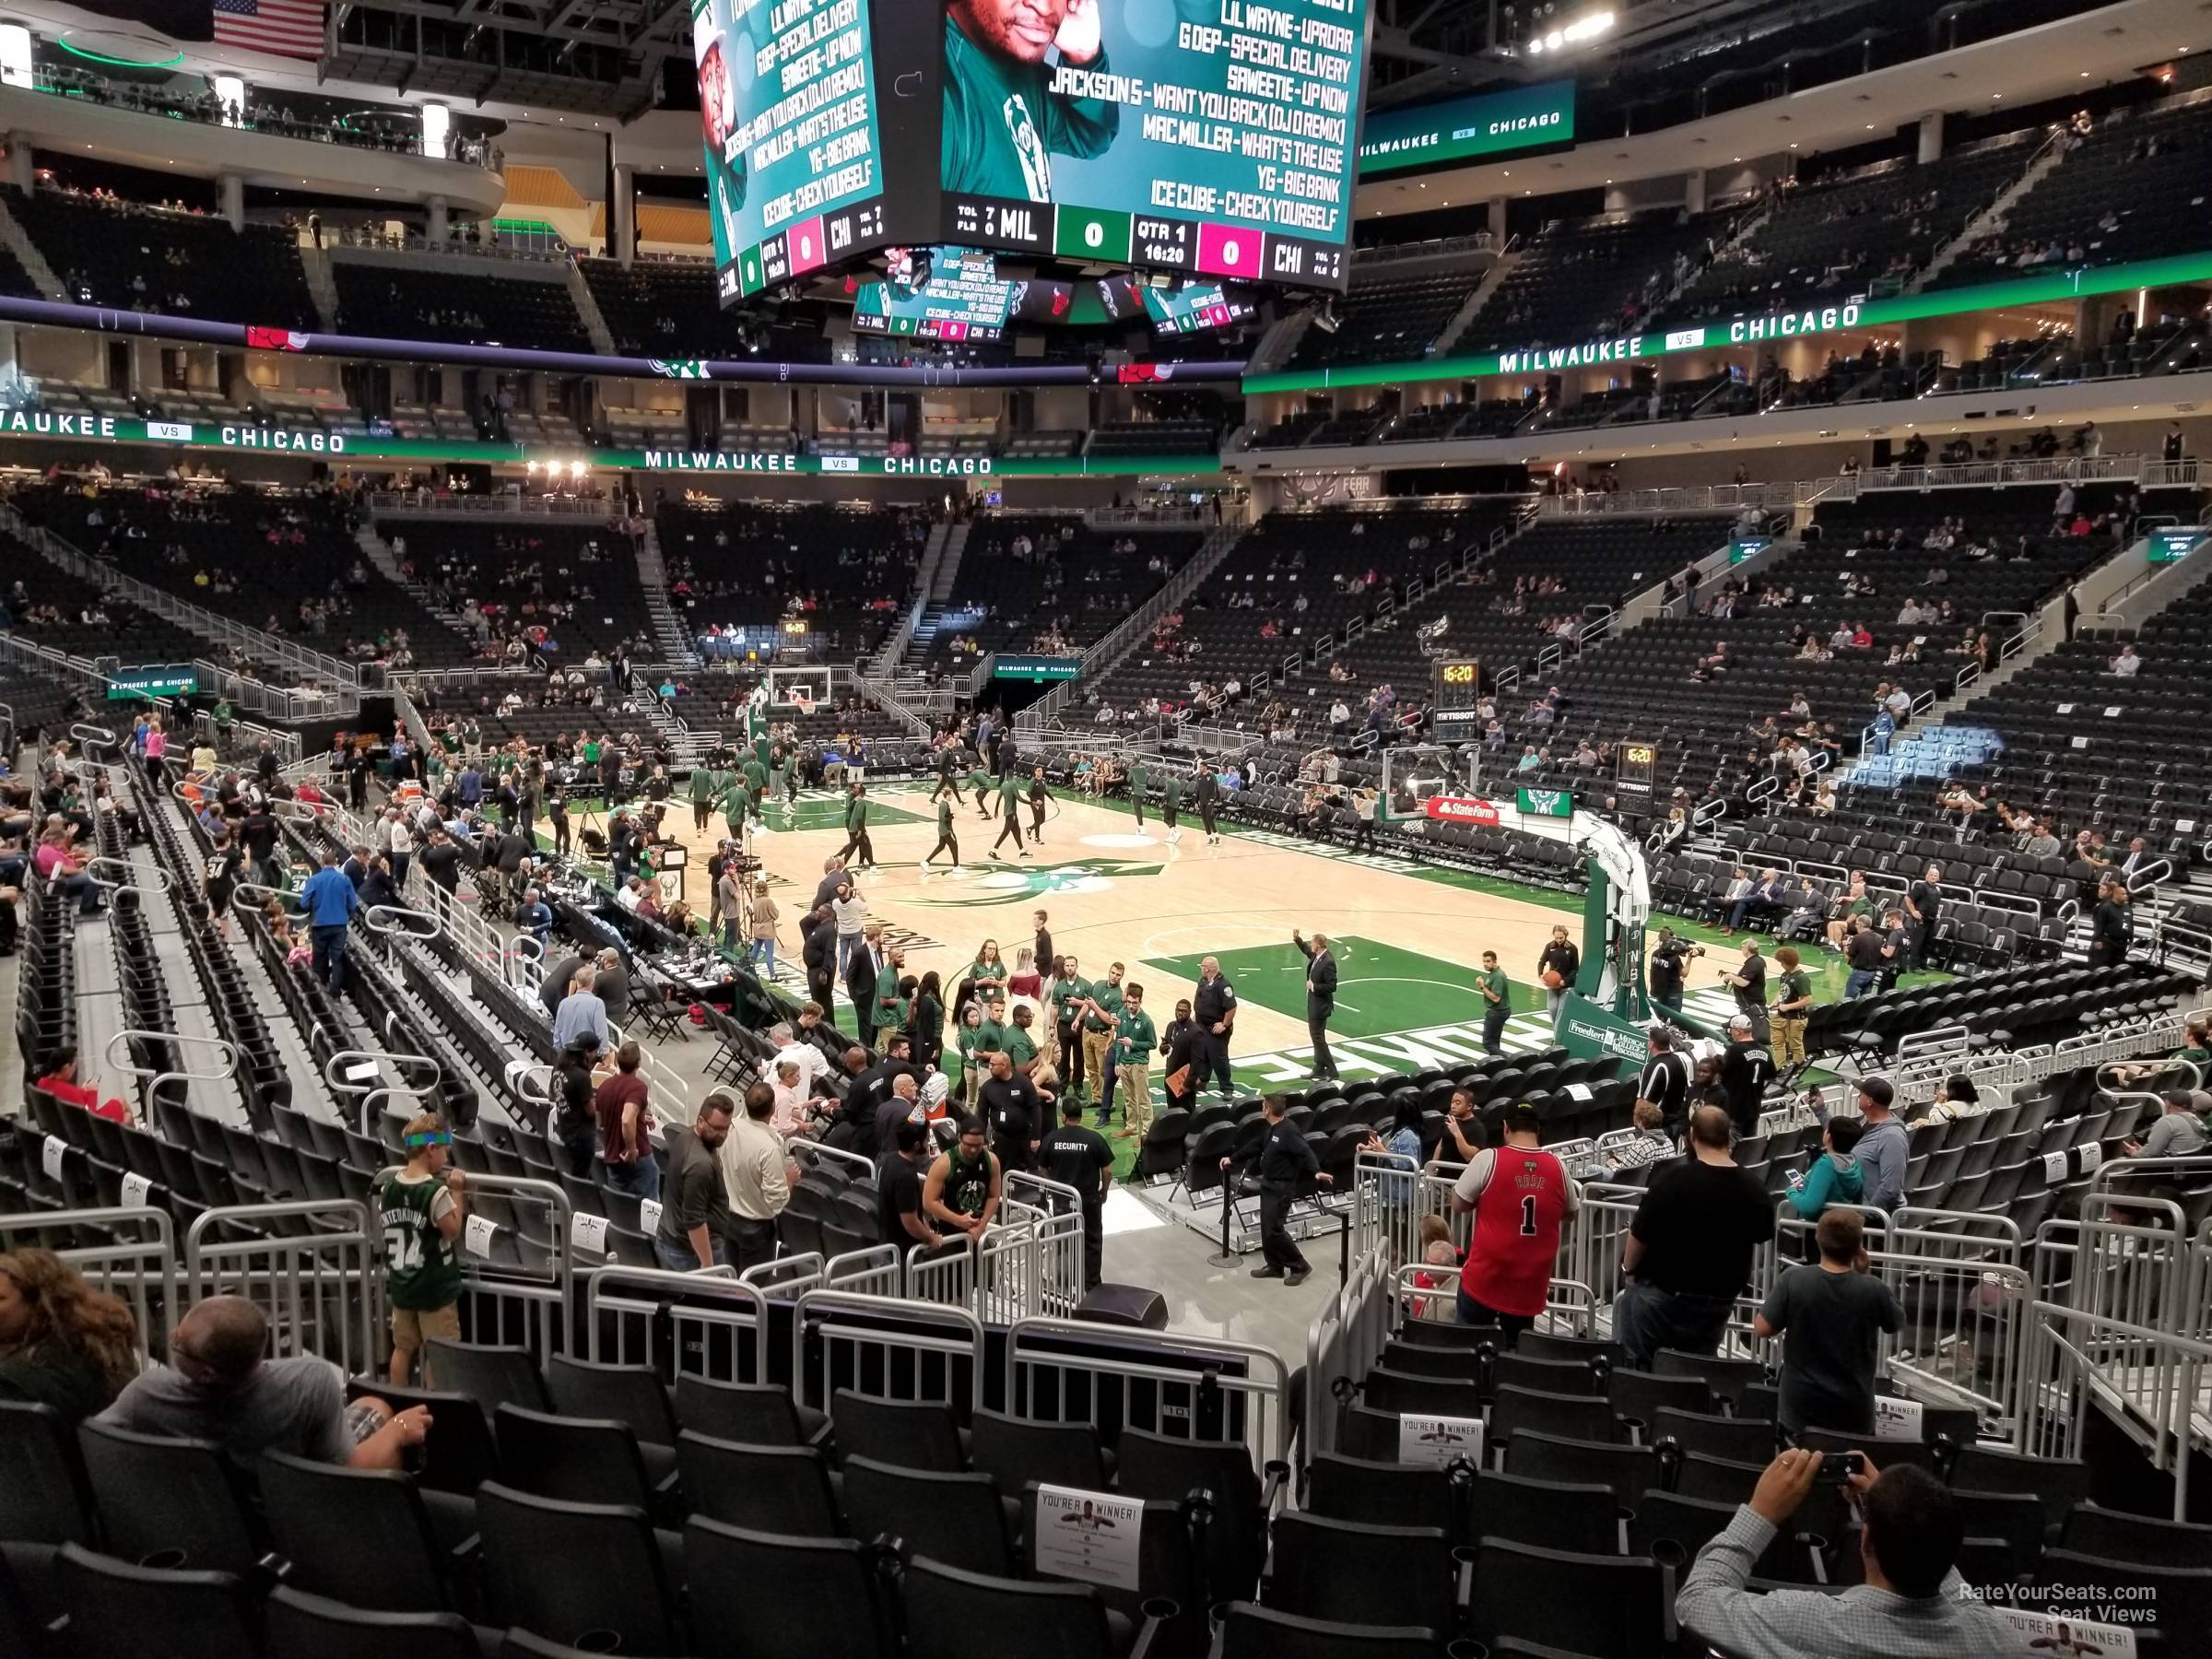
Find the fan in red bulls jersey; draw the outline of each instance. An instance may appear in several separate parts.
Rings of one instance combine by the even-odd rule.
[[[1540,1148],[1540,1114],[1524,1101],[1510,1108],[1503,1116],[1503,1145],[1477,1152],[1453,1189],[1453,1209],[1476,1217],[1457,1298],[1457,1318],[1462,1324],[1499,1324],[1511,1337],[1528,1328],[1544,1310],[1563,1221],[1581,1207],[1581,1191],[1554,1155]]]

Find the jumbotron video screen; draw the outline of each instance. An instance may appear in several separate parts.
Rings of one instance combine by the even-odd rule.
[[[886,158],[912,155],[934,135],[934,112],[913,84],[887,99],[878,65],[912,65],[929,39],[922,5],[901,6],[877,0],[692,0],[692,26],[719,294],[724,304],[845,262],[890,242],[925,240],[935,201],[915,201]]]
[[[1368,48],[1369,0],[945,0],[943,33],[942,239],[957,244],[1299,288],[1341,290],[1346,283]]]
[[[691,0],[692,32],[720,294],[724,303],[841,270],[887,247],[933,243],[1089,267],[1159,272],[1184,280],[1339,292],[1347,286],[1372,0]],[[1195,325],[1218,328],[1227,318],[1218,303]]]

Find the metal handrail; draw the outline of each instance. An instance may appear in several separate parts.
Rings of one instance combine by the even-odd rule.
[[[0,526],[39,551],[48,561],[167,619],[177,621],[211,641],[241,646],[260,656],[304,670],[358,696],[361,685],[357,666],[219,615],[105,565],[42,526],[30,524],[14,507],[0,502]]]
[[[113,1032],[102,1051],[103,1064],[133,1077],[155,1079],[156,1083],[168,1080],[222,1082],[236,1076],[239,1051],[236,1045],[222,1038],[128,1028]],[[164,1072],[135,1065],[119,1055],[118,1048],[133,1040],[169,1042],[182,1046],[212,1048],[221,1051],[227,1062],[223,1070],[213,1072],[182,1069]]]

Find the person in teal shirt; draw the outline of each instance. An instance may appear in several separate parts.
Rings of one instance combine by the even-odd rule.
[[[1116,102],[1053,93],[1047,54],[1056,49],[1060,64],[1103,74],[1110,69],[1103,45],[1099,0],[951,0],[946,10],[941,181],[947,194],[1044,203],[1054,201],[1051,158],[1055,153],[1086,159],[1104,154],[1118,135],[1120,112]]]
[[[1815,1221],[1826,1208],[1838,1205],[1859,1205],[1864,1199],[1865,1185],[1865,1172],[1852,1155],[1863,1129],[1856,1118],[1830,1117],[1826,1126],[1824,1154],[1814,1161],[1802,1179],[1794,1175],[1785,1197],[1799,1217]]]

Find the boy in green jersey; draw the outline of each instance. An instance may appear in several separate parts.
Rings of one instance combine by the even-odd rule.
[[[401,1133],[407,1160],[379,1174],[374,1194],[382,1231],[393,1344],[387,1374],[394,1384],[406,1386],[426,1339],[460,1340],[457,1307],[463,1285],[457,1247],[464,1227],[462,1171],[447,1168],[451,1135],[437,1114],[424,1113],[411,1120]]]

